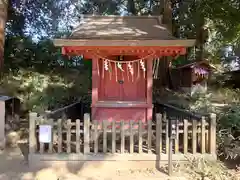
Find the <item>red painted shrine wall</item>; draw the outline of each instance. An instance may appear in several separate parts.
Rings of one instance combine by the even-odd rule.
[[[86,59],[92,59],[92,120],[127,120],[144,121],[152,119],[152,86],[153,82],[152,65],[153,58],[157,57],[170,56],[177,57],[177,55],[183,55],[187,52],[185,47],[158,47],[156,44],[150,47],[136,46],[134,44],[140,44],[144,42],[135,42],[131,45],[123,46],[105,46],[101,47],[95,46],[89,46],[86,41],[86,46],[73,47],[69,46],[63,47],[63,54],[73,55],[74,54],[83,54]],[[103,66],[102,60],[99,59],[99,51],[105,55],[114,54],[130,54],[136,56],[130,56],[122,60],[130,60],[130,61],[142,58],[144,59],[145,63],[146,72],[140,71],[140,77],[138,74],[137,62],[134,66],[134,73],[133,77],[126,72],[122,72],[118,69],[116,72],[114,63],[112,63],[111,73],[105,71],[103,76],[102,66]],[[102,57],[113,60],[118,60],[113,56],[111,57]],[[122,66],[125,71],[126,69],[126,64]]]
[[[95,59],[95,65],[93,65],[93,79],[93,91],[95,86],[97,86],[97,95],[93,95],[93,99],[97,99],[92,105],[92,118],[100,121],[105,120],[111,121],[114,120],[118,121],[123,120],[145,121],[152,117],[152,100],[149,101],[149,95],[148,91],[153,89],[147,87],[149,79],[149,77],[152,78],[152,74],[150,77],[147,72],[139,69],[138,63],[133,63],[133,74],[132,76],[127,68],[127,64],[122,64],[123,71],[115,67],[115,63],[112,63],[108,66],[110,70],[106,71],[104,68],[103,60],[99,59]],[[134,60],[139,58],[135,56],[129,56],[124,58],[124,61],[129,60]],[[112,56],[107,59],[115,60],[117,57]],[[151,64],[146,61],[145,62],[145,67],[147,70],[147,64]],[[150,83],[152,80],[150,78]]]
[[[96,110],[96,116],[97,120],[103,121],[101,120],[106,120],[110,122],[114,120],[117,121],[123,120],[126,121],[132,120],[136,122],[140,120],[141,121],[145,122],[146,120],[146,108],[134,108],[136,107],[130,108],[126,107],[122,108],[112,108],[108,107],[106,108],[102,107],[98,107]]]

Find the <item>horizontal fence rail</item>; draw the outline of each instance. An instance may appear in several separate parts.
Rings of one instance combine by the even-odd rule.
[[[69,119],[83,119],[84,113],[89,113],[89,115],[91,111],[90,104],[88,103],[83,102],[79,101],[80,102],[76,102],[63,107],[56,110],[44,112],[46,113],[41,116],[46,116],[47,118],[58,119],[64,119],[62,120]]]
[[[170,121],[174,128],[173,133],[174,137],[173,146],[173,154],[194,154],[198,153],[215,155],[216,151],[216,117],[213,113],[209,118],[201,117],[201,119],[188,119],[184,118],[168,119],[167,113],[157,113],[154,121],[151,120],[147,122],[137,121],[139,122],[129,121],[111,121],[113,122],[104,121],[90,120],[90,114],[84,114],[84,119],[70,119],[66,120],[58,119],[50,119],[42,117],[37,117],[37,113],[30,113],[29,120],[29,155],[38,154],[42,155],[47,154],[57,154],[61,153],[70,154],[80,154],[103,154],[107,153],[114,154],[144,154],[154,154],[159,155],[168,153],[169,142],[168,135]],[[51,142],[47,143],[43,143],[39,142],[39,126],[48,124],[51,128]]]
[[[158,102],[156,102],[152,105],[154,105],[153,112],[154,110],[154,114],[159,113],[166,113],[169,119],[170,118],[180,118],[200,120],[203,117],[201,116],[206,116],[204,117],[208,118],[210,117],[206,114],[201,114],[193,113],[177,107],[173,106],[169,104]]]

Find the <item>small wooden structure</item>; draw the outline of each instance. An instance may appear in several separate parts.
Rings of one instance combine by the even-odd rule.
[[[50,119],[42,117],[37,117],[37,113],[30,113],[29,152],[29,162],[59,160],[108,160],[112,161],[121,160],[134,161],[139,160],[146,161],[156,161],[160,155],[162,161],[167,160],[167,152],[169,144],[168,133],[169,116],[163,113],[153,112],[152,95],[153,73],[153,61],[157,58],[165,56],[170,56],[174,57],[186,54],[186,48],[194,45],[195,40],[180,40],[172,37],[166,28],[161,22],[161,17],[155,16],[140,17],[132,16],[127,17],[115,16],[84,16],[79,27],[77,27],[69,38],[61,39],[55,39],[54,44],[62,48],[62,52],[68,56],[75,55],[83,55],[85,59],[91,59],[92,63],[92,95],[91,114],[85,114],[83,119],[70,119],[65,121],[61,119]],[[216,132],[216,116],[210,118],[204,117],[199,120],[195,119],[176,118],[176,129],[175,154],[172,160],[184,160],[186,154],[191,153],[195,155],[198,153],[202,153],[207,156],[215,158],[216,154]],[[52,140],[48,143],[39,142],[39,126],[46,123],[52,127]]]
[[[206,92],[207,90],[207,83],[210,75],[213,69],[215,69],[215,67],[208,62],[210,61],[204,60],[200,61],[197,61],[188,63],[183,65],[177,66],[177,67],[173,69],[173,77],[175,86],[179,87],[183,90],[188,93],[194,94],[196,92]]]
[[[11,130],[16,130],[14,129],[16,128],[11,126],[14,125],[18,123],[19,121],[20,105],[20,101],[18,98],[7,96],[0,95],[0,148],[5,148],[6,144],[6,134]]]
[[[144,122],[152,119],[152,93],[153,75],[152,71],[153,67],[153,60],[163,56],[170,56],[174,57],[186,54],[186,48],[194,45],[195,40],[182,40],[174,38],[162,23],[161,17],[156,16],[83,16],[81,23],[72,33],[71,37],[64,39],[54,39],[54,45],[62,47],[63,54],[69,55],[83,55],[85,59],[92,59],[92,119],[100,121],[106,120],[110,122],[114,120],[118,121],[123,120],[127,121],[132,120],[136,122],[140,120]]]

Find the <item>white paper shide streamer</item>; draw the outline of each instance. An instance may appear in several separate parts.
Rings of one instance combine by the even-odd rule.
[[[105,71],[108,71],[109,70],[108,61],[106,60],[104,60],[104,67]]]
[[[118,79],[118,68],[122,73],[126,71],[127,71],[126,73],[131,75],[132,77],[132,82],[134,79],[134,67],[137,67],[137,75],[139,79],[140,73],[141,70],[143,73],[144,78],[145,78],[146,70],[145,61],[142,59],[130,61],[117,61],[105,59],[103,59],[103,72],[102,76],[104,77],[104,71],[108,71],[111,75],[111,63],[113,63],[115,67],[115,69],[114,67],[116,78],[116,82]],[[123,64],[126,64],[126,70],[123,69]]]
[[[144,78],[145,78],[145,74],[146,70],[145,65],[143,60],[140,60],[140,64],[141,68],[142,69],[144,73],[142,74],[144,74]]]

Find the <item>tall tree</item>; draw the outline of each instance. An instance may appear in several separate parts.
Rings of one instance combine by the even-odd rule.
[[[173,88],[171,74],[171,68],[172,62],[171,64],[172,58],[173,57],[163,57],[162,61],[161,59],[160,61],[160,65],[158,70],[161,74],[160,77],[162,80],[162,85],[165,86],[169,87],[171,89]],[[162,14],[163,18],[163,24],[165,24],[169,32],[172,34],[173,28],[172,30],[173,20],[173,13],[172,4],[171,0],[161,0],[160,9],[160,13]]]
[[[0,0],[0,68],[4,67],[3,66],[4,58],[3,54],[4,56],[4,52],[5,36],[5,29],[7,17],[8,5],[8,0]]]
[[[163,0],[160,2],[164,4],[160,5],[162,6],[160,9],[160,13],[162,13],[163,17],[163,23],[166,24],[168,29],[171,34],[172,32],[172,27],[173,15],[172,17],[173,12],[172,8],[172,4],[171,0]]]
[[[128,0],[127,4],[128,8],[128,10],[129,14],[133,15],[137,15],[137,10],[135,5],[135,1],[133,0]]]

